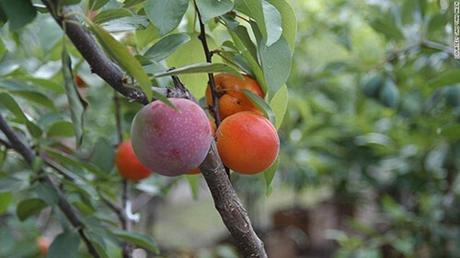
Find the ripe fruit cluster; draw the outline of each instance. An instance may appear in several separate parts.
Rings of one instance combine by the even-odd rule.
[[[184,174],[196,174],[200,172],[198,168],[205,158],[209,150],[213,137],[216,137],[218,150],[224,164],[236,172],[247,174],[253,174],[261,172],[270,167],[276,159],[279,151],[279,140],[276,130],[269,120],[262,116],[260,112],[241,90],[246,89],[263,98],[264,94],[257,82],[248,76],[239,77],[228,74],[220,74],[215,76],[219,105],[220,117],[224,119],[216,131],[214,120],[210,120],[202,108],[192,101],[186,99],[174,98],[169,99],[175,109],[160,101],[155,101],[143,107],[136,115],[133,121],[131,131],[132,139],[119,145],[116,155],[116,165],[121,176],[129,180],[137,181],[147,177],[153,172],[166,176],[176,176]],[[207,105],[211,106],[213,101],[209,85],[206,92]]]
[[[239,173],[246,174],[255,174],[263,171],[271,166],[278,156],[279,148],[279,139],[275,128],[268,119],[262,116],[260,111],[257,108],[243,92],[244,88],[263,98],[264,94],[261,88],[257,82],[248,76],[239,77],[229,74],[220,74],[215,76],[216,87],[219,104],[219,110],[220,116],[223,120],[216,132],[217,147],[221,158],[225,166]],[[207,106],[211,106],[213,103],[210,86],[208,86],[206,93]]]

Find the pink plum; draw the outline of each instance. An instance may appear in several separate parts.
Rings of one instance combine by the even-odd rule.
[[[208,119],[202,108],[191,100],[176,98],[170,98],[171,103],[178,109],[176,110],[159,101],[155,101],[143,107],[136,115],[133,121],[131,130],[132,144],[135,154],[142,163],[156,173],[166,176],[175,176],[184,174],[200,165],[208,153],[212,139],[211,127]]]

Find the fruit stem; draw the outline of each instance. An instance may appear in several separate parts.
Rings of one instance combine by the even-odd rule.
[[[215,119],[217,128],[221,124],[221,120],[219,112],[219,107],[217,89],[213,74],[212,73],[208,73],[208,77],[211,90],[212,100],[212,104],[210,110],[212,110],[213,115]],[[209,49],[208,43],[207,42],[206,35],[205,26],[202,20],[201,14],[195,1],[194,0],[194,4],[200,27],[200,34],[198,38],[199,38],[202,44],[206,59],[207,63],[212,63],[212,53]]]

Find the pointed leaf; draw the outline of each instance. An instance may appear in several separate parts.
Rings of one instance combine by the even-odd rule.
[[[178,68],[161,73],[157,74],[155,74],[155,77],[160,77],[164,76],[181,74],[196,73],[210,73],[225,72],[233,74],[238,76],[242,76],[241,75],[238,70],[226,64],[220,63],[201,63],[197,64],[194,64]]]
[[[147,15],[150,20],[159,30],[162,35],[166,34],[174,29],[178,26],[188,7],[188,0],[147,0],[144,6],[144,9]]]
[[[132,14],[128,9],[122,8],[118,8],[116,9],[112,9],[104,10],[97,14],[94,20],[95,23],[100,24],[113,20],[123,17],[130,16],[132,16]]]
[[[272,189],[271,184],[273,180],[275,174],[279,166],[279,161],[280,163],[279,155],[277,158],[271,166],[263,172],[266,184],[266,194],[267,196],[271,194]]]
[[[172,34],[167,36],[163,38],[152,46],[152,47],[148,49],[144,55],[144,57],[151,59],[158,62],[166,58],[174,52],[177,48],[186,43],[190,41],[190,36],[185,33],[180,33],[176,34]]]
[[[286,85],[283,85],[274,95],[270,102],[270,105],[275,115],[276,119],[275,127],[278,129],[281,125],[283,121],[283,119],[287,110],[288,100],[288,90]]]
[[[263,1],[263,6],[264,18],[266,26],[267,33],[266,46],[270,46],[277,41],[278,41],[282,34],[282,20],[281,15],[277,9],[271,4],[265,1]]]
[[[80,238],[78,234],[74,232],[70,231],[65,231],[58,235],[54,240],[49,248],[47,258],[64,258],[62,257],[70,258],[74,258],[78,257],[78,250],[80,243]]]
[[[197,0],[196,2],[201,15],[203,20],[203,22],[205,22],[213,18],[224,14],[232,10],[234,5],[232,1],[228,0]]]
[[[247,89],[243,89],[243,92],[259,110],[263,112],[265,117],[271,121],[273,125],[276,121],[275,116],[271,108],[265,101],[265,100],[258,95]]]
[[[291,65],[291,53],[288,45],[283,36],[277,42],[272,45],[268,47],[263,45],[259,46],[259,52],[262,65],[263,72],[271,93],[277,92],[280,87],[286,82],[290,73]]]
[[[36,9],[32,4],[30,0],[0,0],[0,5],[6,16],[8,17],[10,30],[14,31],[20,29],[32,21],[36,16]]]
[[[112,233],[117,237],[122,240],[133,244],[138,247],[143,248],[156,254],[160,253],[159,252],[159,249],[156,242],[150,237],[139,233],[133,232],[129,232],[121,230],[113,230]]]
[[[16,214],[20,221],[24,221],[25,220],[29,217],[40,212],[41,210],[47,206],[47,204],[41,199],[35,198],[31,198],[33,199],[28,199],[20,201],[18,204],[16,208]]]
[[[106,31],[98,25],[90,22],[90,27],[96,36],[99,42],[103,47],[108,54],[125,70],[132,76],[136,79],[149,100],[153,99],[152,98],[152,94],[151,83],[149,78],[143,69],[140,63],[135,57],[131,55],[127,47],[116,40]]]
[[[187,180],[192,194],[193,199],[196,200],[198,199],[199,183],[199,176],[195,175],[186,175]]]
[[[295,42],[297,30],[297,23],[295,13],[288,1],[284,0],[266,0],[271,4],[278,10],[281,15],[282,21],[282,34],[288,43],[290,47],[291,52],[293,52],[295,47]]]

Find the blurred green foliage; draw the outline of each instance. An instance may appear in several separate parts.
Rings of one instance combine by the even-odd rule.
[[[348,235],[335,231],[330,237],[339,241],[340,248],[335,257],[458,257],[460,237],[460,111],[458,86],[460,82],[459,62],[453,58],[452,37],[452,1],[345,1],[330,1],[295,1],[299,25],[293,70],[287,85],[290,89],[288,111],[280,132],[283,144],[279,176],[299,191],[307,187],[323,185],[333,189],[335,199],[357,210],[375,206],[376,219],[349,217],[348,223],[355,233]]]

